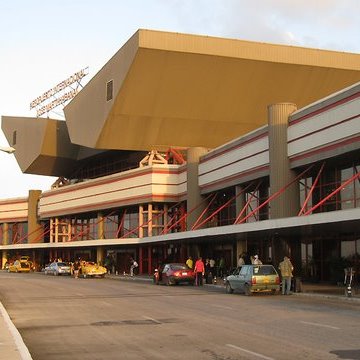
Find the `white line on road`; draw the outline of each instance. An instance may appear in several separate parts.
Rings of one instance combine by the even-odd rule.
[[[145,319],[153,321],[153,322],[159,324],[163,324],[161,322],[153,318],[143,315],[143,319],[144,317]]]
[[[300,323],[307,324],[307,325],[311,325],[315,326],[328,328],[338,330],[341,328],[337,327],[336,327],[324,324],[309,322],[304,321],[300,321]]]
[[[106,306],[112,306],[112,304],[105,301],[102,301],[102,304]]]
[[[215,304],[211,304],[211,306],[215,307],[229,310],[233,310],[233,308],[231,307],[221,305]]]
[[[254,352],[237,346],[232,344],[227,344],[225,345],[234,349],[239,350],[246,353],[253,355],[262,359],[269,360],[274,360],[274,358],[268,357],[259,353]]]

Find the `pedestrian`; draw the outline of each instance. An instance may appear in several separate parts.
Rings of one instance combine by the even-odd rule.
[[[134,269],[138,267],[138,263],[132,258],[131,259],[130,274],[130,276],[134,276]]]
[[[77,260],[76,259],[73,265],[73,269],[74,277],[76,279],[80,278],[79,277],[80,262]]]
[[[210,264],[211,281],[211,283],[215,283],[216,285],[216,279],[217,281],[216,277],[217,273],[216,275],[216,263],[214,258],[212,257],[211,257],[209,262]]]
[[[253,259],[253,262],[251,262],[255,265],[262,265],[262,261],[260,260],[258,255],[255,255]]]
[[[194,270],[196,277],[196,285],[198,286],[202,286],[203,284],[203,277],[205,273],[205,268],[201,255],[196,262],[195,265]]]
[[[219,273],[218,275],[222,278],[224,276],[225,272],[225,261],[224,257],[221,257],[219,261],[219,266],[218,271],[219,269]]]
[[[244,255],[245,254],[240,254],[238,259],[237,266],[240,267],[245,264]]]
[[[211,281],[210,280],[210,259],[208,258],[206,258],[205,265],[205,283],[208,284],[213,282]]]
[[[186,266],[187,265],[189,269],[193,269],[193,260],[191,256],[189,256],[186,262]]]
[[[282,294],[285,295],[290,295],[291,283],[292,278],[293,276],[292,271],[293,273],[294,268],[289,258],[290,257],[284,256],[284,260],[279,264],[279,269],[281,273],[282,281]]]

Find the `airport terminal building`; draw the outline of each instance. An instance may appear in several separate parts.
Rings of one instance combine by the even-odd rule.
[[[15,156],[22,172],[59,177],[48,191],[30,190],[26,198],[0,199],[0,239],[1,265],[22,255],[29,255],[39,267],[57,257],[71,261],[78,257],[102,263],[110,258],[116,271],[128,273],[130,257],[138,259],[140,273],[150,274],[161,261],[186,261],[187,256],[224,257],[228,268],[234,267],[240,253],[258,254],[263,261],[272,261],[276,266],[285,254],[290,255],[297,275],[313,280],[330,281],[337,279],[346,263],[360,270],[360,55],[355,54],[193,35],[145,30],[138,30],[64,108],[65,121],[42,117],[2,116],[2,129],[10,145],[16,149]]]

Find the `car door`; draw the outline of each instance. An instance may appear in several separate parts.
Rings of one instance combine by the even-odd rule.
[[[240,266],[239,268],[238,266],[230,276],[228,276],[228,280],[232,289],[235,290],[239,289],[239,285],[240,273],[242,267]]]
[[[238,290],[242,292],[244,292],[245,284],[249,275],[250,269],[251,271],[251,266],[247,265],[243,265],[239,273],[238,280]]]

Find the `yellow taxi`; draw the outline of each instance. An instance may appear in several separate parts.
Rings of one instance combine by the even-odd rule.
[[[107,272],[107,269],[104,267],[97,264],[93,262],[87,262],[83,261],[81,264],[80,273],[84,278],[89,277],[104,277]]]
[[[14,273],[23,272],[30,272],[31,270],[31,265],[29,262],[25,261],[15,260],[14,262],[10,264],[8,268],[8,272],[16,272]]]

